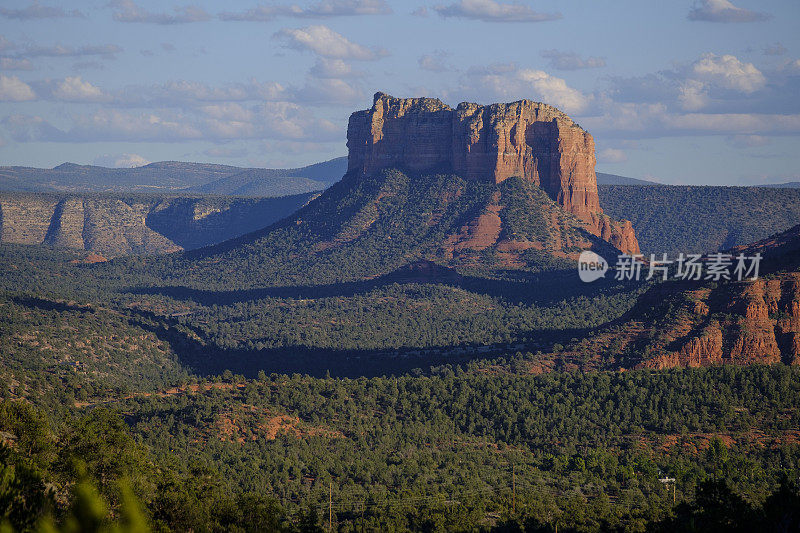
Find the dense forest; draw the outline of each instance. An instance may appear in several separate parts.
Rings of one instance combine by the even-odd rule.
[[[727,249],[756,241],[800,223],[800,189],[784,188],[697,186],[654,186],[600,185],[599,192],[601,205],[608,215],[632,221],[642,251],[646,253],[701,253]]]
[[[617,373],[559,373],[531,376],[486,372],[492,368],[476,364],[461,368],[441,367],[428,376],[347,380],[263,374],[253,381],[229,373],[209,381],[191,381],[164,391],[79,403],[79,409],[32,397],[32,405],[15,401],[0,403],[0,456],[5,473],[0,489],[0,513],[17,528],[30,527],[43,517],[67,524],[89,494],[124,522],[129,514],[162,530],[320,530],[329,517],[337,530],[518,530],[520,524],[536,524],[545,530],[644,530],[697,519],[711,505],[709,520],[754,520],[767,513],[796,512],[797,490],[791,483],[800,473],[800,437],[796,406],[800,398],[800,370],[784,366]],[[663,485],[661,478],[675,479],[675,487]]]

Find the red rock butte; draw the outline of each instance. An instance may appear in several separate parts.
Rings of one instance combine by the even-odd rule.
[[[592,136],[561,111],[546,104],[526,100],[482,106],[474,103],[461,103],[454,109],[435,98],[396,98],[380,92],[375,94],[372,109],[355,112],[350,116],[347,135],[348,159],[348,173],[368,176],[383,168],[395,168],[415,172],[427,171],[452,172],[466,179],[491,181],[497,183],[514,176],[530,181],[542,188],[556,203],[585,223],[589,231],[628,253],[639,253],[639,247],[630,221],[615,221],[604,215],[599,203],[595,165],[595,148]]]

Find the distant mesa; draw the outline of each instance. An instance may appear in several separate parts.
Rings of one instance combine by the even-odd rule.
[[[511,177],[519,177],[540,187],[561,207],[585,223],[589,232],[609,242],[624,252],[637,253],[639,248],[632,226],[629,221],[614,221],[604,215],[599,203],[595,170],[595,148],[592,136],[561,111],[546,104],[526,100],[484,106],[465,102],[453,109],[439,100],[431,98],[397,98],[380,92],[375,94],[373,105],[370,109],[353,113],[349,121],[347,137],[349,175],[369,176],[384,168],[396,168],[413,173],[429,171],[452,172],[468,180],[500,183]]]

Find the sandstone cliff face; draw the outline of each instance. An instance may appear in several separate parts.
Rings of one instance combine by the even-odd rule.
[[[372,109],[351,114],[348,129],[348,173],[370,175],[381,169],[392,167],[414,171],[451,171],[467,179],[499,183],[512,176],[520,177],[539,186],[561,207],[581,220],[589,231],[628,253],[638,253],[639,248],[630,222],[615,222],[605,217],[599,204],[595,171],[595,151],[593,138],[564,113],[549,105],[525,100],[508,104],[479,105],[463,102],[454,110],[437,99],[424,98],[400,99],[381,93],[376,93]]]
[[[277,198],[252,199],[242,198],[168,198],[149,196],[71,195],[27,193],[1,193],[0,198],[0,242],[74,248],[94,252],[109,258],[124,255],[166,253],[214,244],[265,227],[290,214],[307,202],[314,195],[308,194]]]
[[[656,285],[640,296],[636,304],[625,316],[583,340],[575,342],[561,353],[547,355],[543,361],[560,359],[565,366],[597,369],[694,367],[721,364],[800,364],[800,225],[745,247],[733,248],[732,253],[762,254],[760,278],[717,283],[684,281],[672,281]]]
[[[643,368],[662,369],[678,367],[695,367],[722,364],[800,364],[800,272],[782,272],[771,278],[724,284],[712,288],[692,289],[671,283],[646,293],[625,321],[571,347],[560,357],[569,358],[590,357],[586,368]]]

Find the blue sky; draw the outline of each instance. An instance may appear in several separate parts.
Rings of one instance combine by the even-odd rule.
[[[244,166],[293,167],[345,154],[346,120],[352,111],[369,107],[376,90],[400,96],[434,96],[452,105],[464,100],[486,103],[530,99],[550,103],[569,113],[596,138],[599,171],[682,184],[752,184],[800,180],[800,4],[797,0],[577,1],[508,2],[496,0],[385,1],[381,0],[295,0],[175,3],[138,0],[106,0],[64,3],[5,0],[0,8],[0,164],[52,167],[65,161],[121,166],[164,160],[206,161]]]

